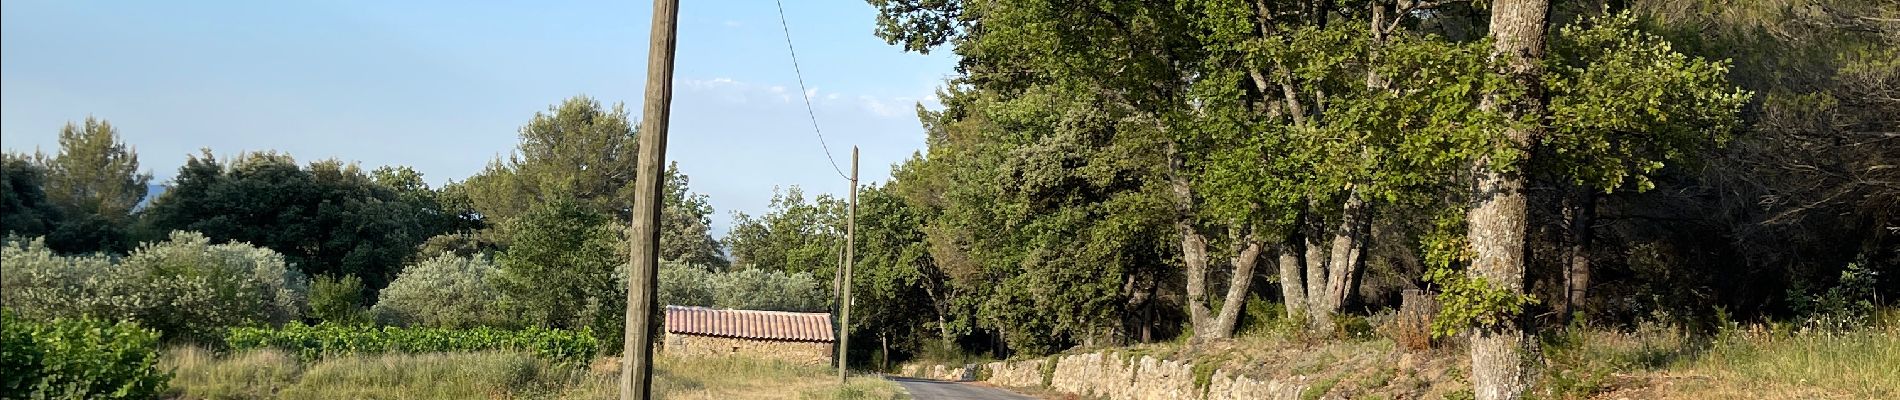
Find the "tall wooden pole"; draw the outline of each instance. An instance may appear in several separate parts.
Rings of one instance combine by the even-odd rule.
[[[622,373],[620,383],[621,400],[649,399],[652,374],[653,322],[656,309],[658,250],[660,238],[659,222],[662,170],[665,164],[665,149],[669,122],[676,41],[678,0],[654,0],[642,125],[639,132],[635,195],[629,239],[630,254]]]
[[[849,319],[852,300],[851,292],[852,282],[852,271],[854,263],[855,231],[855,220],[857,207],[858,187],[858,163],[859,153],[858,148],[854,145],[852,156],[848,218],[846,235],[845,262],[843,267],[841,307],[840,319],[837,338],[837,356],[839,371],[839,377],[841,384],[846,381],[848,364],[847,360]]]

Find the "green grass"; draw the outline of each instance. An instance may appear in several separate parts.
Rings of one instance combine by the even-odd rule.
[[[1301,400],[1315,400],[1320,398],[1333,389],[1340,381],[1341,377],[1337,376],[1334,376],[1321,380],[1306,388],[1300,393]]]
[[[559,398],[564,399],[617,399],[618,360],[601,359],[591,367],[549,362],[525,353],[495,351],[339,356],[303,363],[296,357],[277,350],[254,350],[219,356],[199,348],[172,348],[161,360],[161,367],[175,372],[169,397],[181,399],[519,399]],[[853,376],[847,385],[837,385],[835,370],[819,366],[798,365],[739,357],[685,359],[661,357],[655,363],[653,395],[663,399],[895,399],[903,397],[895,384],[872,376]]]
[[[1633,397],[1708,398],[1760,397],[1779,398],[1900,398],[1900,370],[1890,366],[1900,365],[1900,322],[1891,312],[1871,326],[1843,331],[1819,330],[1798,331],[1783,325],[1730,326],[1715,335],[1687,335],[1680,330],[1650,324],[1629,333],[1589,328],[1573,328],[1568,332],[1545,339],[1545,354],[1553,366],[1537,394],[1546,398],[1587,398],[1606,392],[1628,393]]]
[[[1813,387],[1827,392],[1847,394],[1861,398],[1900,398],[1900,331],[1891,327],[1844,332],[1823,332],[1800,334],[1781,334],[1766,332],[1745,332],[1726,335],[1716,340],[1700,357],[1672,366],[1672,370],[1705,373],[1743,388]]]

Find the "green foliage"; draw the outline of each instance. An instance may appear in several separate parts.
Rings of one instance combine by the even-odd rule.
[[[1321,398],[1335,387],[1341,381],[1342,376],[1335,375],[1318,381],[1307,387],[1300,392],[1299,398],[1302,400],[1316,400]]]
[[[143,214],[143,228],[159,235],[179,230],[200,232],[218,242],[245,242],[276,250],[307,275],[348,275],[358,277],[371,291],[385,287],[420,244],[434,235],[472,227],[461,211],[447,209],[436,193],[420,183],[420,175],[404,168],[382,168],[372,173],[336,160],[316,161],[300,168],[290,156],[274,153],[244,153],[227,166],[206,152],[188,159],[168,191],[153,202]]]
[[[499,273],[495,282],[502,294],[504,309],[516,315],[523,325],[565,329],[591,328],[602,333],[616,349],[623,329],[626,290],[624,284],[616,280],[616,271],[626,264],[621,226],[610,223],[608,215],[586,208],[583,203],[558,199],[548,203],[537,205],[520,218],[510,221],[508,229],[513,235],[513,244],[498,256]]]
[[[1242,335],[1263,335],[1273,333],[1284,333],[1301,328],[1304,324],[1291,316],[1286,315],[1284,304],[1265,300],[1258,296],[1250,296],[1244,306],[1239,320],[1236,325],[1236,333]]]
[[[938,322],[934,311],[947,304],[947,278],[935,264],[929,253],[923,228],[924,217],[920,209],[909,205],[890,184],[865,186],[860,190],[857,245],[852,281],[855,300],[851,324],[853,331],[861,335],[888,338],[893,351],[908,352],[933,336],[941,336],[945,329],[932,329]]]
[[[46,161],[48,176],[46,189],[49,199],[72,212],[94,214],[122,224],[131,213],[133,207],[145,197],[151,174],[139,172],[138,154],[122,142],[116,129],[109,122],[88,117],[81,126],[68,122],[59,133],[60,150],[58,154]]]
[[[792,273],[751,269],[715,273],[704,266],[667,262],[661,265],[659,299],[663,305],[694,306],[733,309],[805,312],[822,312],[827,310],[830,299],[824,284],[809,273]]]
[[[44,192],[48,201],[59,208],[66,218],[47,234],[49,246],[62,253],[121,252],[129,249],[131,244],[125,228],[131,221],[132,209],[146,196],[151,174],[139,171],[138,153],[122,142],[117,130],[109,122],[89,117],[81,124],[67,123],[59,133],[59,152],[54,156],[35,155],[36,161],[45,167]]]
[[[30,237],[43,236],[51,232],[59,222],[60,212],[49,200],[44,190],[47,170],[24,155],[7,152],[0,156],[0,235],[12,236],[16,235]]]
[[[738,211],[734,214],[732,227],[723,241],[733,256],[733,264],[739,268],[759,268],[773,271],[804,272],[825,276],[832,276],[841,262],[847,204],[844,200],[827,194],[821,194],[808,200],[803,190],[795,185],[781,190],[775,188],[768,212],[757,218]]]
[[[156,398],[165,392],[170,375],[157,367],[159,334],[129,322],[108,323],[90,319],[55,319],[48,321],[36,321],[19,318],[9,311],[4,313],[4,323],[0,325],[0,376],[0,390],[6,398],[67,399],[139,399]]]
[[[1654,187],[1651,177],[1667,164],[1691,161],[1703,148],[1725,144],[1740,124],[1740,111],[1752,95],[1728,82],[1728,62],[1704,60],[1679,53],[1662,37],[1639,29],[1634,14],[1624,12],[1589,18],[1559,30],[1552,41],[1545,82],[1550,92],[1550,132],[1538,143],[1546,150],[1537,161],[1540,173],[1561,177],[1573,184],[1608,192],[1630,183],[1640,192]]]
[[[377,327],[324,324],[312,326],[292,322],[279,329],[259,328],[233,328],[226,337],[226,345],[233,351],[273,348],[297,354],[302,360],[313,360],[324,357],[355,354],[456,352],[467,351],[510,350],[527,352],[551,361],[584,364],[594,357],[600,345],[590,331],[534,328],[507,330],[483,327],[464,329]]]
[[[1432,324],[1432,333],[1434,338],[1450,337],[1468,329],[1486,330],[1499,328],[1504,326],[1520,316],[1525,307],[1537,303],[1535,298],[1522,293],[1493,285],[1483,278],[1470,276],[1463,271],[1443,268],[1436,268],[1427,272],[1426,280],[1438,285],[1439,293],[1438,298],[1440,309]]]
[[[571,201],[588,210],[625,221],[631,214],[637,155],[637,135],[629,113],[618,103],[609,108],[582,94],[540,112],[519,129],[520,142],[506,160],[496,159],[481,172],[452,188],[495,230],[493,239],[506,246],[513,239],[509,222],[532,212],[535,205],[557,201]],[[713,209],[705,195],[691,192],[688,178],[674,163],[666,169],[663,184],[661,258],[723,267],[726,261],[709,231]]]
[[[498,268],[485,256],[463,256],[443,251],[434,257],[408,267],[381,293],[379,301],[369,311],[378,323],[391,325],[454,328],[500,325],[505,326],[516,322],[500,308],[501,295],[496,279]]]
[[[311,282],[309,300],[309,316],[315,320],[348,325],[370,323],[369,315],[364,302],[364,289],[360,279],[354,276],[346,276],[340,277],[321,275]]]
[[[0,250],[0,261],[8,267],[1,286],[9,308],[27,318],[86,317],[136,322],[161,332],[167,341],[215,341],[228,327],[266,323],[282,323],[298,319],[304,307],[308,283],[301,273],[287,268],[282,256],[270,250],[242,244],[210,244],[209,239],[196,233],[176,232],[169,241],[145,244],[124,258],[116,260],[100,256],[55,256],[40,240],[12,241]]]
[[[1824,290],[1809,290],[1798,284],[1788,291],[1787,300],[1792,310],[1806,326],[1833,331],[1844,331],[1867,325],[1874,312],[1875,290],[1878,274],[1855,262],[1847,266],[1840,274],[1836,284]]]

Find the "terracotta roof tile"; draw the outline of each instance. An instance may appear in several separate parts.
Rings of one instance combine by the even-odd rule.
[[[669,306],[665,308],[664,330],[669,333],[674,333],[770,340],[806,341],[830,342],[835,340],[831,316],[825,313],[804,313],[768,311],[716,309],[700,307]]]

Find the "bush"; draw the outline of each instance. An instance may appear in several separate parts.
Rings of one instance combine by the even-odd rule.
[[[167,341],[215,342],[228,327],[265,323],[279,324],[297,319],[301,312],[309,285],[300,273],[288,268],[282,256],[273,251],[240,243],[212,245],[202,234],[175,231],[168,241],[143,245],[120,261],[98,256],[55,256],[40,240],[12,241],[0,249],[0,262],[8,267],[0,288],[9,306],[24,317],[41,319],[86,317],[135,322],[161,332]]]
[[[57,319],[39,322],[18,318],[10,312],[5,312],[0,330],[0,382],[0,387],[8,397],[84,399],[132,399],[157,398],[165,389],[170,376],[157,368],[158,334],[129,322],[109,323],[86,319]]]
[[[584,363],[599,349],[599,343],[590,332],[547,329],[504,330],[489,328],[459,329],[346,326],[329,324],[311,326],[293,322],[280,329],[236,328],[229,333],[226,344],[234,351],[273,348],[297,354],[303,360],[312,360],[329,355],[504,350],[524,351],[558,362]]]
[[[663,264],[660,271],[659,300],[665,305],[695,306],[736,309],[811,312],[827,310],[829,300],[825,285],[809,273],[790,273],[752,269],[727,272],[713,272],[702,266],[669,262]]]
[[[445,252],[437,256],[406,268],[381,294],[381,299],[370,310],[379,323],[402,326],[416,326],[458,328],[505,324],[505,317],[498,312],[500,293],[495,284],[497,266],[484,256],[462,256]]]
[[[672,261],[663,261],[658,272],[658,300],[661,305],[671,305],[713,307],[716,302],[711,281],[716,274],[702,266]]]
[[[354,325],[367,324],[370,319],[364,307],[364,289],[361,279],[355,276],[347,275],[341,277],[322,275],[312,281],[309,300],[311,317],[320,321]]]
[[[1788,303],[1805,326],[1824,330],[1841,331],[1868,325],[1869,317],[1873,315],[1877,273],[1856,263],[1850,263],[1842,271],[1836,285],[1825,290],[1806,290],[1799,281],[1788,293]]]

